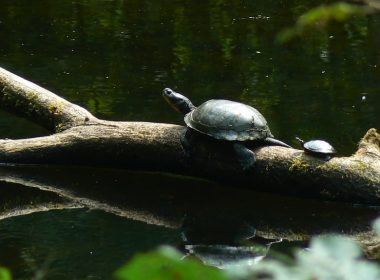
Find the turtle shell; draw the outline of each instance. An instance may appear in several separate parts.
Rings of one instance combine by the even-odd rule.
[[[328,142],[321,140],[312,140],[307,142],[303,144],[303,146],[305,150],[312,153],[325,154],[327,155],[336,153],[336,151]]]
[[[261,140],[269,137],[273,137],[265,119],[262,114],[253,107],[237,102],[226,100],[209,100],[192,111],[185,116],[185,123],[191,128],[199,132],[221,140],[234,141]]]

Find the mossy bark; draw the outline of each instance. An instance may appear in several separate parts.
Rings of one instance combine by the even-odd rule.
[[[329,199],[372,204],[380,204],[380,136],[375,129],[370,129],[360,142],[358,151],[350,157],[337,157],[327,162],[307,155],[300,150],[274,146],[252,147],[257,154],[257,164],[253,170],[245,172],[240,168],[230,144],[198,136],[192,139],[194,148],[191,160],[186,157],[181,146],[180,137],[184,128],[177,125],[141,122],[114,122],[97,119],[85,109],[69,102],[46,90],[3,69],[0,69],[0,104],[3,109],[21,116],[46,128],[55,134],[44,137],[13,140],[5,139],[0,141],[0,161],[4,163],[71,164],[114,166],[145,170],[163,171],[207,178],[242,186],[248,188]]]

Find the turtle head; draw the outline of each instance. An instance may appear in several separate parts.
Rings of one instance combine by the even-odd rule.
[[[295,138],[302,146],[305,142],[305,141],[298,137],[295,137]]]
[[[186,97],[176,92],[169,88],[165,88],[163,91],[163,96],[168,103],[177,111],[185,115],[195,109],[195,107],[190,100]]]

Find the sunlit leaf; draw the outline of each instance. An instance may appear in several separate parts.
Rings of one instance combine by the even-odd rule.
[[[323,236],[313,238],[310,248],[310,251],[304,254],[298,255],[298,266],[303,271],[307,271],[312,279],[342,279],[351,280],[360,279],[375,280],[380,279],[380,268],[373,264],[364,260],[362,257],[362,252],[360,246],[350,239],[343,236],[333,235]]]
[[[379,218],[375,220],[373,224],[373,227],[377,234],[380,235],[380,218]]]
[[[311,250],[313,254],[321,258],[327,259],[329,258],[337,260],[348,259],[353,259],[361,256],[362,254],[361,250],[358,244],[351,240],[347,238],[341,236],[335,235],[330,235],[326,236],[322,236],[314,238],[311,243]]]
[[[163,247],[158,250],[150,253],[137,255],[126,265],[118,270],[115,274],[116,278],[122,280],[131,279],[135,280],[152,279],[177,279],[186,280],[209,279],[222,280],[227,279],[221,270],[211,267],[206,266],[194,259],[188,258],[181,260],[182,255],[174,249],[167,247]]]
[[[2,267],[0,267],[0,280],[11,280],[12,278],[10,272],[6,269]]]

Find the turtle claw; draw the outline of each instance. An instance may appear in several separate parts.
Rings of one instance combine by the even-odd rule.
[[[330,155],[326,155],[323,159],[325,160],[323,161],[327,161],[331,160],[332,157]]]
[[[243,145],[239,143],[235,143],[234,142],[233,147],[237,156],[238,161],[244,171],[247,171],[251,169],[255,166],[256,161],[256,157],[254,152],[247,148]]]

